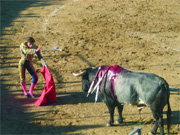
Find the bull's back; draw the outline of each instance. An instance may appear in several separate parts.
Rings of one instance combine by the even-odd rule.
[[[131,72],[127,71],[124,71],[120,73],[115,80],[115,95],[117,96],[117,100],[121,103],[128,104],[132,104],[134,105],[140,103],[138,102],[143,102],[147,105],[149,106],[155,102],[161,102],[162,106],[166,105],[167,100],[169,93],[169,87],[166,81],[162,78],[154,74],[150,73]]]

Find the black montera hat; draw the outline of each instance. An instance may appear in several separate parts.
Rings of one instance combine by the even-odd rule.
[[[34,38],[32,37],[28,37],[27,40],[27,42],[35,42]]]

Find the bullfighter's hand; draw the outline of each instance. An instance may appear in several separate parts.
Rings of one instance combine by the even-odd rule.
[[[35,52],[40,52],[41,49],[39,48],[35,50],[37,51]]]

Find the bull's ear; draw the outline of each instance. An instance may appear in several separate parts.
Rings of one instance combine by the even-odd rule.
[[[72,74],[76,77],[84,75],[86,72],[86,70],[83,71],[79,73],[76,73],[72,72]]]

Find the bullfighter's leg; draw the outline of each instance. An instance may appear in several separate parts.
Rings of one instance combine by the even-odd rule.
[[[38,81],[38,77],[35,69],[32,64],[28,64],[27,67],[28,72],[30,73],[33,79],[31,85],[31,86],[29,90],[29,95],[33,98],[34,98],[34,94],[33,93],[34,88]]]
[[[24,94],[25,97],[28,98],[28,94],[26,89],[25,76],[25,66],[22,60],[19,61],[19,66],[17,67],[19,67],[20,81]]]
[[[118,124],[123,122],[122,113],[123,109],[123,105],[118,103],[117,105],[119,116],[117,121],[115,122]]]
[[[110,119],[108,124],[107,122],[107,126],[112,126],[114,122],[114,114],[115,104],[111,103],[111,105],[109,102],[105,104],[107,105],[110,115]]]

